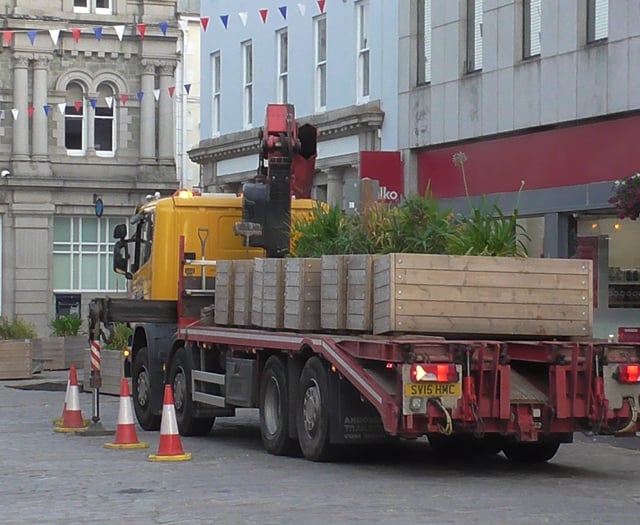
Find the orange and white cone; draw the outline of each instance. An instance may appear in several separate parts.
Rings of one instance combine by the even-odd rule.
[[[132,401],[129,389],[128,379],[122,378],[121,383],[119,412],[118,415],[118,423],[116,429],[115,439],[113,443],[105,443],[103,447],[111,449],[127,449],[148,448],[149,444],[145,442],[139,442],[137,435],[133,418]]]
[[[85,429],[84,421],[81,412],[79,398],[79,390],[75,365],[71,365],[69,379],[69,385],[68,394],[62,417],[62,425],[54,430],[57,432],[74,432]]]
[[[166,384],[164,392],[162,417],[161,422],[160,436],[157,454],[148,455],[148,461],[185,461],[193,459],[191,453],[185,453],[182,446],[178,430],[172,389],[170,384]]]

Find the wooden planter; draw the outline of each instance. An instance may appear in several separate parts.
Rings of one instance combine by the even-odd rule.
[[[402,332],[454,335],[525,336],[546,337],[592,336],[593,314],[592,261],[583,260],[402,254],[391,254],[374,258],[374,334]]]
[[[44,370],[62,370],[69,367],[65,367],[65,356],[64,337],[52,336],[50,337],[32,339],[33,357],[35,359],[42,360]]]
[[[78,370],[82,369],[84,362],[84,356],[89,348],[89,340],[87,335],[79,335],[75,336],[63,336],[64,344],[64,357],[65,369],[70,368],[72,364],[75,365]]]
[[[233,320],[233,324],[239,326],[251,326],[251,309],[253,274],[253,260],[236,260],[233,264],[234,283]]]
[[[103,348],[100,353],[102,386],[99,393],[114,395],[120,395],[121,380],[124,375],[124,360],[122,350],[105,349]],[[83,391],[91,391],[90,380],[91,375],[90,354],[90,350],[87,348],[84,354],[83,383]]]
[[[234,298],[234,284],[233,261],[228,260],[217,261],[216,268],[215,300],[214,317],[215,324],[228,325],[233,324]]]
[[[31,379],[33,366],[32,357],[32,345],[30,340],[2,340],[0,343],[0,380],[11,379]]]
[[[285,260],[285,289],[284,312],[284,327],[293,330],[320,330],[321,281],[321,258],[291,258]]]
[[[284,260],[272,258],[258,258],[254,260],[251,309],[251,321],[253,325],[265,328],[282,329],[284,325]]]

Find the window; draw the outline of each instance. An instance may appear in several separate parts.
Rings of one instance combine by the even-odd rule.
[[[327,72],[326,73],[327,42],[326,15],[322,15],[314,20],[315,32],[315,104],[316,110],[324,110],[326,106]]]
[[[527,59],[532,57],[539,56],[541,51],[540,35],[541,27],[541,6],[542,0],[524,0],[523,21],[523,58]]]
[[[431,81],[431,42],[432,38],[431,9],[431,0],[421,0],[418,4],[418,61],[418,83],[427,83]]]
[[[73,11],[77,13],[86,13],[93,12],[97,14],[112,14],[112,0],[73,0]]]
[[[483,0],[467,0],[467,57],[466,70],[468,73],[480,70],[482,69],[482,59],[483,55],[482,42],[483,6]]]
[[[587,41],[588,43],[608,38],[608,0],[588,0],[587,17]]]
[[[53,283],[54,291],[60,292],[69,291],[84,291],[89,292],[106,291],[111,292],[126,291],[126,281],[124,277],[117,274],[113,271],[112,253],[114,244],[111,233],[115,224],[125,222],[123,218],[69,217],[54,217],[53,269]]]
[[[68,155],[84,155],[86,146],[85,143],[85,115],[84,90],[79,84],[72,82],[67,86],[66,95],[65,120],[65,147]]]
[[[244,127],[250,127],[253,123],[253,50],[251,41],[247,41],[242,44],[243,56],[243,113]]]
[[[277,101],[280,103],[284,103],[288,102],[288,33],[287,29],[283,29],[277,32],[277,58],[278,62],[277,66],[278,70],[277,87]]]
[[[219,134],[221,122],[220,121],[221,84],[221,65],[220,52],[217,52],[212,55],[212,134]]]
[[[101,84],[98,88],[98,97],[94,113],[94,133],[96,154],[99,156],[109,157],[114,155],[115,151],[115,137],[114,114],[113,103],[110,108],[105,101],[110,97],[114,97],[114,90],[107,84]]]
[[[363,100],[367,100],[370,94],[370,53],[368,37],[368,29],[369,7],[368,0],[361,0],[357,5],[357,17],[358,53],[358,72],[357,76],[358,88],[358,99]]]

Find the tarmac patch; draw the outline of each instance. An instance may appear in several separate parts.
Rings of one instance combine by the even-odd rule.
[[[136,488],[127,488],[129,489],[125,489],[117,491],[117,493],[122,494],[141,494],[154,492],[154,490],[152,489]]]
[[[6,385],[7,387],[15,389],[24,390],[51,391],[66,391],[66,383],[60,382],[44,382],[42,383],[29,384],[17,385]]]

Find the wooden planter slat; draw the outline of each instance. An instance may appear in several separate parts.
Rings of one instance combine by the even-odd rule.
[[[233,265],[234,281],[234,288],[233,292],[234,296],[233,307],[233,324],[239,326],[250,326],[251,320],[252,281],[253,260],[236,260]]]
[[[284,313],[284,327],[293,330],[320,330],[321,296],[321,258],[291,258],[285,260],[285,290]]]
[[[33,365],[32,356],[32,345],[30,340],[8,340],[4,341],[0,341],[0,380],[17,379],[30,379],[32,376]]]
[[[233,261],[228,260],[217,261],[216,268],[215,300],[214,319],[216,324],[227,325],[233,324],[234,298],[234,286]]]
[[[253,273],[253,284],[251,308],[251,321],[255,326],[267,328],[280,329],[284,328],[284,260],[272,258],[259,258],[254,260]]]

